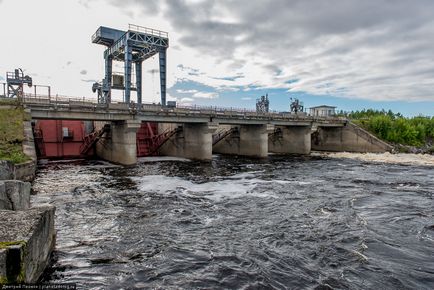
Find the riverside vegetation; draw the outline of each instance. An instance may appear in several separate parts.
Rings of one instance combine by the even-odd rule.
[[[0,160],[6,160],[10,161],[15,164],[21,163],[30,159],[23,153],[22,148],[22,143],[24,139],[23,125],[23,121],[28,118],[25,113],[23,108],[19,106],[15,106],[11,103],[5,103],[1,102],[0,105]]]
[[[411,146],[419,148],[423,152],[434,154],[434,148],[433,144],[434,136],[434,117],[416,116],[418,117],[406,118],[399,113],[395,113],[390,110],[388,111],[367,109],[369,110],[355,111],[345,115],[358,125],[366,129],[385,141],[395,144],[400,151],[409,151]]]

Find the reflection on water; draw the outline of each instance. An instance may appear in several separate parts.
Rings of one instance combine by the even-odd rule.
[[[371,162],[368,158],[345,154],[328,156],[296,157],[270,156],[268,160],[256,160],[215,156],[211,164],[178,159],[141,159],[137,167],[125,168],[98,161],[76,161],[72,163],[49,162],[41,165],[34,186],[36,194],[31,200],[36,203],[51,203],[57,206],[56,218],[57,238],[56,261],[44,279],[54,282],[75,282],[85,289],[138,289],[149,288],[172,289],[296,288],[309,289],[434,289],[434,221],[433,216],[434,166],[422,166],[418,163],[404,164]],[[388,159],[387,154],[378,157]]]

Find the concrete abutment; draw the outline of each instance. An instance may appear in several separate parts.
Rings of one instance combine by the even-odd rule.
[[[345,126],[339,127],[318,127],[318,130],[312,134],[312,149],[319,151],[344,152],[379,153],[390,152],[393,147],[387,143],[381,140],[353,123],[348,122]]]

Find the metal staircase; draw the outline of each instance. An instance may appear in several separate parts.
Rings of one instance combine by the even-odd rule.
[[[85,155],[99,140],[104,134],[105,133],[110,131],[110,126],[109,124],[105,124],[100,130],[96,131],[94,131],[84,137],[84,142],[80,147],[80,154]]]
[[[157,155],[159,149],[173,136],[177,133],[183,130],[182,129],[181,127],[178,127],[174,129],[168,129],[162,133],[161,134],[148,136],[143,139],[142,138],[138,139],[137,140],[137,151],[139,156],[150,156]]]
[[[274,143],[282,138],[282,132],[281,128],[275,128],[273,132],[269,133],[268,136],[269,140],[270,140]]]
[[[228,130],[224,130],[219,132],[216,134],[214,134],[212,139],[213,139],[212,145],[214,146],[215,145],[225,138],[233,133],[239,132],[237,127],[233,127]]]

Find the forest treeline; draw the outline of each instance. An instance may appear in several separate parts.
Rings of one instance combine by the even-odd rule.
[[[369,110],[355,111],[346,114],[347,117],[357,124],[368,130],[384,140],[392,143],[415,146],[424,146],[427,144],[431,144],[434,139],[434,117],[428,117],[420,116],[409,118],[404,117],[399,113],[395,113],[390,110],[388,111],[367,109]]]

